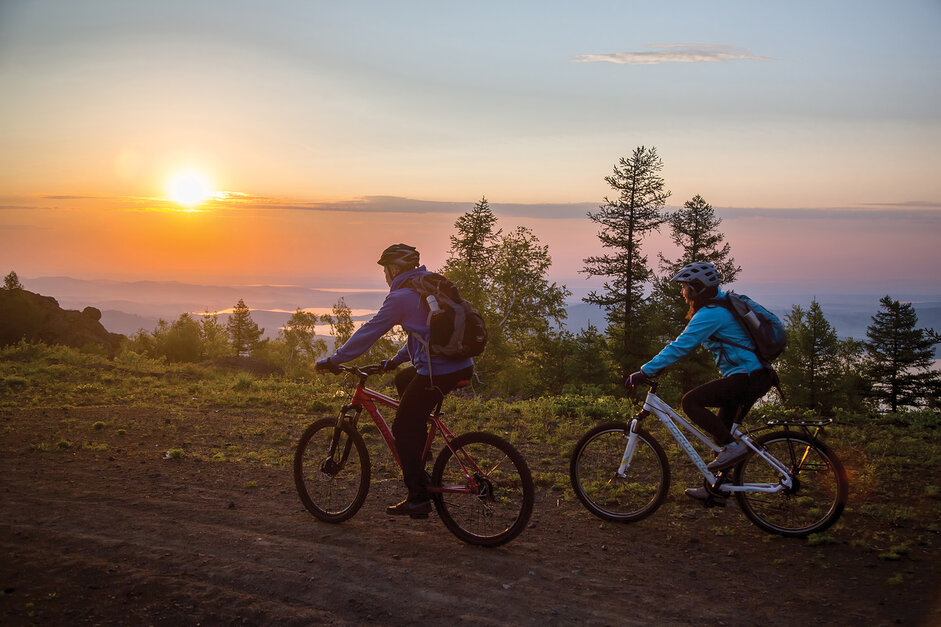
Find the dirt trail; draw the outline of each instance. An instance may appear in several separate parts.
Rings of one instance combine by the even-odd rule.
[[[467,546],[450,535],[433,513],[428,520],[392,519],[382,509],[399,495],[398,481],[375,481],[365,506],[353,520],[336,526],[318,522],[303,509],[294,492],[290,469],[255,465],[162,459],[146,441],[133,451],[31,451],[15,411],[1,417],[8,427],[0,439],[0,622],[4,624],[362,624],[439,624],[443,621],[480,625],[533,624],[804,624],[940,624],[938,551],[922,546],[901,565],[845,542],[820,546],[769,536],[751,526],[734,506],[712,511],[672,499],[650,519],[627,527],[604,524],[573,503],[558,500],[559,493],[540,492],[531,526],[517,540],[495,550]],[[907,573],[904,586],[885,583],[900,571]]]

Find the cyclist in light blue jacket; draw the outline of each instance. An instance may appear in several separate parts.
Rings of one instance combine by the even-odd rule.
[[[422,450],[426,440],[428,416],[446,394],[469,381],[473,374],[473,359],[429,356],[424,347],[430,336],[427,320],[427,310],[423,309],[418,291],[405,285],[409,280],[429,272],[419,264],[419,253],[414,247],[403,244],[395,244],[384,250],[378,262],[383,268],[390,290],[378,312],[329,357],[317,362],[316,369],[336,372],[336,366],[354,359],[367,351],[373,343],[396,325],[400,325],[408,335],[407,342],[394,357],[382,362],[383,369],[389,371],[410,360],[413,365],[396,374],[395,383],[401,401],[391,428],[408,492],[407,499],[386,509],[389,515],[408,515],[414,518],[426,517],[431,509],[430,497],[427,491]]]
[[[742,347],[755,346],[746,332],[728,309],[713,302],[727,298],[726,294],[719,289],[720,277],[715,267],[709,262],[694,262],[684,267],[672,280],[682,284],[684,298],[690,306],[688,324],[684,331],[638,371],[630,376],[624,384],[633,386],[655,376],[702,345],[711,352],[722,377],[699,386],[687,392],[682,399],[682,407],[689,418],[713,437],[717,445],[723,447],[714,461],[706,466],[713,472],[734,466],[748,451],[747,447],[733,438],[730,429],[733,423],[739,423],[754,403],[769,391],[774,381],[773,371],[763,365],[754,351]],[[704,488],[686,489],[686,495],[703,501],[710,496]],[[709,407],[719,408],[717,413],[710,412]]]

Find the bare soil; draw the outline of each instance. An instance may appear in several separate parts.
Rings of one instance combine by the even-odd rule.
[[[833,535],[836,541],[824,544],[769,536],[748,523],[735,506],[709,510],[674,495],[652,518],[630,525],[609,525],[591,516],[565,491],[540,488],[531,525],[519,538],[498,549],[474,548],[455,539],[433,514],[426,521],[386,517],[384,507],[400,498],[401,483],[378,472],[365,505],[353,520],[336,526],[320,522],[305,511],[295,493],[290,466],[212,461],[193,454],[170,460],[163,454],[183,437],[191,449],[210,433],[229,434],[234,420],[249,423],[258,417],[215,411],[198,415],[199,430],[163,429],[176,419],[166,409],[96,408],[0,411],[0,624],[108,624],[149,625],[242,624],[310,625],[383,624],[650,624],[941,624],[941,568],[935,543],[922,542],[898,560],[852,541],[857,520],[849,510]],[[286,452],[305,425],[298,418],[283,446]],[[60,450],[56,443],[71,432],[71,446]],[[114,434],[114,424],[129,424],[125,434]],[[109,425],[96,432],[89,427],[98,420]],[[107,449],[81,443],[108,443]]]

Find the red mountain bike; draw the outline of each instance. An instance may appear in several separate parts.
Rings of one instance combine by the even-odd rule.
[[[455,437],[441,420],[441,403],[429,417],[430,428],[424,449],[424,458],[428,459],[436,436],[440,434],[445,443],[434,464],[429,488],[436,511],[444,524],[455,536],[470,544],[492,547],[506,543],[521,533],[530,518],[534,502],[534,486],[527,464],[515,447],[501,437],[489,433],[473,432]],[[400,465],[391,431],[376,405],[398,408],[397,400],[366,387],[367,377],[382,372],[379,365],[361,367],[339,366],[341,371],[355,375],[358,379],[347,404],[342,407],[338,417],[318,420],[306,429],[297,446],[294,462],[294,478],[301,501],[316,518],[329,523],[339,523],[352,518],[364,502],[370,485],[371,466],[364,438],[356,427],[363,410],[370,415],[396,461]]]

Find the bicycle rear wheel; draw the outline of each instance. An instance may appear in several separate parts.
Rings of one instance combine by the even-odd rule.
[[[370,479],[370,466],[368,452],[361,435],[349,424],[344,423],[341,428],[334,454],[330,453],[337,422],[335,418],[325,418],[313,423],[302,435],[296,448],[294,462],[294,475],[296,487],[301,500],[308,511],[322,521],[333,523],[342,522],[352,517],[362,505],[367,495]]]
[[[802,537],[823,531],[836,522],[845,507],[848,491],[848,481],[842,463],[825,444],[807,435],[781,431],[760,436],[756,441],[757,446],[788,467],[794,487],[776,493],[736,492],[736,498],[745,516],[760,528],[768,532],[793,537]],[[753,453],[735,468],[734,485],[753,483],[778,484],[781,479],[780,474],[759,456]]]
[[[629,438],[629,426],[624,423],[611,422],[598,425],[586,433],[576,445],[570,460],[570,481],[577,497],[590,512],[601,519],[614,522],[634,522],[647,517],[657,510],[666,498],[670,483],[670,474],[668,461],[662,447],[649,433],[638,427],[636,434],[636,444],[630,464],[622,477],[617,474]]]
[[[432,488],[449,488],[472,489],[464,468],[472,475],[477,487],[475,491],[451,491],[435,492],[433,500],[438,514],[445,526],[458,538],[470,544],[491,547],[502,545],[519,535],[528,523],[534,504],[534,486],[529,469],[523,457],[510,443],[496,435],[480,432],[474,432],[458,436],[438,454],[432,473]]]

